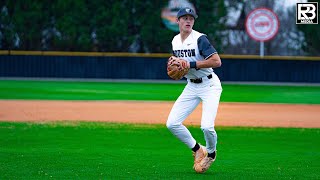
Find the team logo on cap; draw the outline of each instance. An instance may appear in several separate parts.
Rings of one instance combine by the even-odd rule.
[[[193,11],[190,9],[186,9],[187,14],[188,13],[191,13]]]

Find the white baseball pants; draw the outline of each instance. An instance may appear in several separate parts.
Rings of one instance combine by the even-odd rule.
[[[203,78],[203,82],[198,84],[192,83],[188,78],[188,82],[183,91],[174,104],[168,117],[167,124],[168,129],[181,141],[187,145],[190,149],[194,147],[196,143],[196,141],[193,137],[188,129],[182,124],[185,119],[191,114],[202,100],[202,107],[201,128],[204,134],[204,137],[206,142],[206,146],[208,153],[213,153],[216,149],[217,140],[217,136],[216,132],[214,128],[215,120],[222,91],[221,83],[218,77],[215,73],[212,73],[213,78],[209,79],[207,77]]]

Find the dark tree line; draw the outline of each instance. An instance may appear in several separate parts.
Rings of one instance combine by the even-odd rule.
[[[168,5],[168,1],[158,0],[153,1],[131,0],[124,0],[120,1],[114,0],[40,0],[29,1],[17,0],[1,0],[0,5],[0,49],[5,50],[63,51],[86,51],[109,52],[124,52],[165,53],[170,52],[172,38],[176,33],[166,28],[161,19],[161,9]],[[250,1],[244,0],[221,0],[211,1],[189,0],[194,5],[199,16],[195,23],[194,29],[206,34],[219,53],[236,54],[259,54],[257,43],[249,38],[244,29],[244,23],[245,15],[255,8],[262,6],[272,9],[277,13],[280,21],[279,33],[273,40],[265,43],[266,55],[307,55],[320,56],[320,25],[295,25],[295,6],[285,11],[278,7],[281,1],[269,0]],[[241,15],[235,27],[230,27],[225,23],[234,15],[231,11],[240,11]]]
[[[137,52],[169,52],[171,48],[171,39],[176,33],[166,28],[163,24],[161,18],[161,9],[169,3],[161,0],[153,1],[129,0],[118,1],[116,0],[51,0],[43,1],[39,0],[31,1],[16,0],[16,1],[6,0],[0,2],[0,48],[12,50],[39,50],[62,51],[89,51],[112,52],[128,52],[133,43],[138,45]],[[222,24],[217,23],[219,18],[224,15],[223,11],[224,7],[222,0],[210,3],[197,0],[193,2],[197,9],[201,9],[201,21],[197,22],[195,28],[200,29],[209,34],[218,47],[220,47],[219,36],[216,36],[218,30],[222,28]]]

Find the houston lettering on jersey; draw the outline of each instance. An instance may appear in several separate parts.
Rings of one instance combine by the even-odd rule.
[[[194,57],[195,55],[195,49],[185,49],[183,50],[173,50],[173,54],[177,57]]]

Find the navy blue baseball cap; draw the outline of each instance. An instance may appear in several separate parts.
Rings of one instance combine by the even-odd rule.
[[[188,7],[184,7],[186,8],[182,8],[178,11],[177,16],[178,19],[183,16],[186,15],[190,15],[194,17],[196,19],[198,17],[194,10]]]

